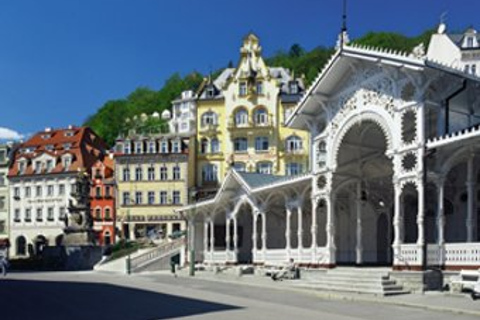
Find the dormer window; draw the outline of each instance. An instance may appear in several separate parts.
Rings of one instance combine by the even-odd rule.
[[[206,94],[208,98],[213,98],[215,95],[215,90],[213,86],[211,86],[207,88]]]
[[[40,137],[45,140],[52,138],[51,137],[51,135],[49,134],[44,134]]]
[[[131,149],[130,142],[126,141],[128,142],[125,142],[124,147],[124,152],[125,154],[129,154],[131,153]]]
[[[138,142],[135,142],[135,153],[137,154],[141,154],[143,151],[143,145],[141,144],[144,144],[140,141],[136,141]]]
[[[25,172],[26,166],[26,162],[24,161],[20,161],[18,164],[18,168],[19,174],[24,174]]]
[[[74,136],[74,132],[72,131],[66,131],[64,134],[65,137],[73,137]]]
[[[71,143],[67,143],[63,144],[63,146],[64,150],[70,150],[72,145]]]
[[[35,173],[37,174],[41,173],[42,168],[43,166],[42,167],[42,162],[40,161],[35,161]]]
[[[256,91],[258,95],[263,95],[264,93],[263,83],[264,82],[260,81],[256,83]]]
[[[290,94],[298,94],[298,83],[295,81],[291,81],[289,84],[289,88]]]
[[[53,151],[54,150],[54,146],[52,145],[46,145],[45,149],[48,151]]]
[[[473,48],[474,46],[474,38],[472,37],[468,37],[467,40],[467,48]]]
[[[53,165],[53,161],[51,160],[47,160],[46,163],[46,170],[47,172],[51,172],[52,171],[54,166]]]
[[[148,153],[152,154],[156,152],[156,145],[155,141],[149,141],[148,144]]]
[[[63,158],[63,166],[65,170],[68,170],[71,165],[72,161],[71,156],[67,156]]]
[[[172,145],[172,153],[180,153],[180,142],[178,141],[174,141]]]
[[[161,142],[161,153],[168,153],[168,142],[169,141],[165,140]]]
[[[240,82],[239,87],[239,96],[246,96],[247,94],[247,83],[245,82]]]

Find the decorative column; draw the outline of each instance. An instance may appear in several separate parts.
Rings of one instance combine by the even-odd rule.
[[[436,219],[437,225],[437,242],[439,253],[439,265],[444,265],[444,254],[443,256],[444,248],[444,242],[445,244],[444,233],[445,220],[444,213],[444,178],[436,180],[437,194],[437,215]]]
[[[285,233],[286,243],[286,247],[287,259],[290,259],[291,253],[290,254],[291,246],[291,217],[292,211],[291,213],[291,208],[290,204],[287,204],[286,207],[286,226]]]
[[[233,216],[234,234],[233,240],[234,242],[234,246],[235,262],[237,262],[238,258],[238,232],[237,219],[236,215]]]
[[[311,231],[312,245],[311,247],[312,251],[312,262],[316,264],[317,258],[316,252],[317,244],[317,231],[318,227],[317,222],[317,211],[318,201],[316,197],[312,197],[311,201],[312,219]]]
[[[214,261],[214,252],[215,248],[214,241],[214,220],[212,217],[210,220],[210,250],[211,260]]]
[[[259,214],[258,210],[253,210],[252,214],[253,216],[252,236],[252,255],[253,259],[252,259],[255,263],[257,256],[257,228],[258,212]]]
[[[417,182],[418,205],[417,216],[417,228],[418,232],[417,243],[417,248],[418,256],[417,254],[418,263],[423,266],[423,263],[427,254],[426,249],[424,245],[426,240],[425,237],[425,231],[424,218],[425,220],[424,212],[425,214],[424,205],[425,205],[424,201],[424,197],[425,187],[422,179],[418,179]]]
[[[468,158],[467,167],[467,180],[466,184],[468,197],[467,200],[467,211],[466,224],[467,238],[467,242],[473,242],[474,236],[473,232],[474,224],[473,214],[474,210],[474,196],[475,198],[474,191],[475,186],[474,175],[474,156],[472,155]]]
[[[403,218],[401,210],[402,205],[401,202],[402,189],[399,183],[394,183],[394,215],[393,219],[394,235],[394,240],[392,245],[394,253],[394,264],[398,263],[401,253],[401,245],[403,242],[402,228],[403,222]]]
[[[326,247],[329,257],[329,264],[335,265],[336,259],[335,255],[336,251],[335,242],[335,221],[334,210],[333,208],[335,204],[335,198],[331,193],[326,197],[327,213],[326,230],[327,238]]]
[[[262,222],[262,248],[263,260],[266,261],[267,255],[267,227],[266,214],[265,212],[261,212]]]
[[[357,183],[357,189],[356,210],[356,220],[357,224],[356,231],[356,264],[358,265],[362,264],[363,260],[363,256],[362,235],[362,209],[361,192],[362,192],[360,183]]]
[[[225,239],[226,245],[226,249],[227,261],[231,261],[231,231],[230,233],[231,225],[231,218],[229,217],[227,212],[226,227],[226,235]]]
[[[298,222],[297,235],[297,241],[298,247],[297,245],[298,251],[298,257],[297,259],[299,262],[302,261],[303,241],[303,219],[302,200],[298,200],[297,209]]]
[[[203,237],[204,243],[204,257],[206,258],[209,251],[209,234],[208,236],[209,223],[207,219],[207,217],[205,217],[204,224],[204,239]]]

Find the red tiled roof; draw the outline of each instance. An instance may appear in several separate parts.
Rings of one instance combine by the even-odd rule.
[[[22,157],[28,161],[23,175],[32,175],[36,174],[34,170],[34,159],[38,157],[46,154],[54,158],[54,164],[52,169],[48,172],[43,170],[37,174],[73,172],[83,169],[90,171],[91,166],[99,159],[103,157],[104,152],[107,148],[105,142],[99,137],[88,127],[70,127],[72,128],[42,131],[37,133],[24,143],[18,146],[14,156],[14,160],[9,170],[9,177],[19,176],[19,169],[18,162]],[[70,166],[67,171],[63,166],[62,157],[68,154],[72,154],[72,161]],[[31,149],[28,153],[25,151]]]

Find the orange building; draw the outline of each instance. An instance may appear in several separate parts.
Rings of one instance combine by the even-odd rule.
[[[99,159],[92,167],[92,174],[91,201],[90,206],[94,222],[94,226],[93,226],[97,236],[98,245],[109,245],[115,243],[116,232],[115,219],[116,221],[115,200],[115,188],[113,155],[104,157],[103,161]]]

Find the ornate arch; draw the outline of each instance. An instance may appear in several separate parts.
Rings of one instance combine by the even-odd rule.
[[[465,146],[456,151],[449,156],[444,162],[444,163],[441,167],[441,172],[445,174],[446,175],[457,165],[461,163],[462,161],[466,161],[468,157],[468,153],[472,151],[471,146]],[[478,150],[478,147],[473,149]]]
[[[334,136],[332,144],[332,152],[329,160],[334,171],[337,165],[338,155],[345,136],[354,125],[366,121],[370,121],[378,125],[384,135],[386,142],[386,146],[387,152],[394,149],[394,142],[393,133],[394,123],[393,121],[386,111],[379,108],[372,109],[372,108],[352,112],[343,119],[339,125],[339,130]]]
[[[233,209],[233,216],[235,216],[236,217],[240,208],[243,204],[246,204],[250,206],[252,210],[252,215],[257,209],[258,211],[258,207],[254,200],[247,196],[243,196],[245,197],[241,197],[237,203],[235,205]]]

